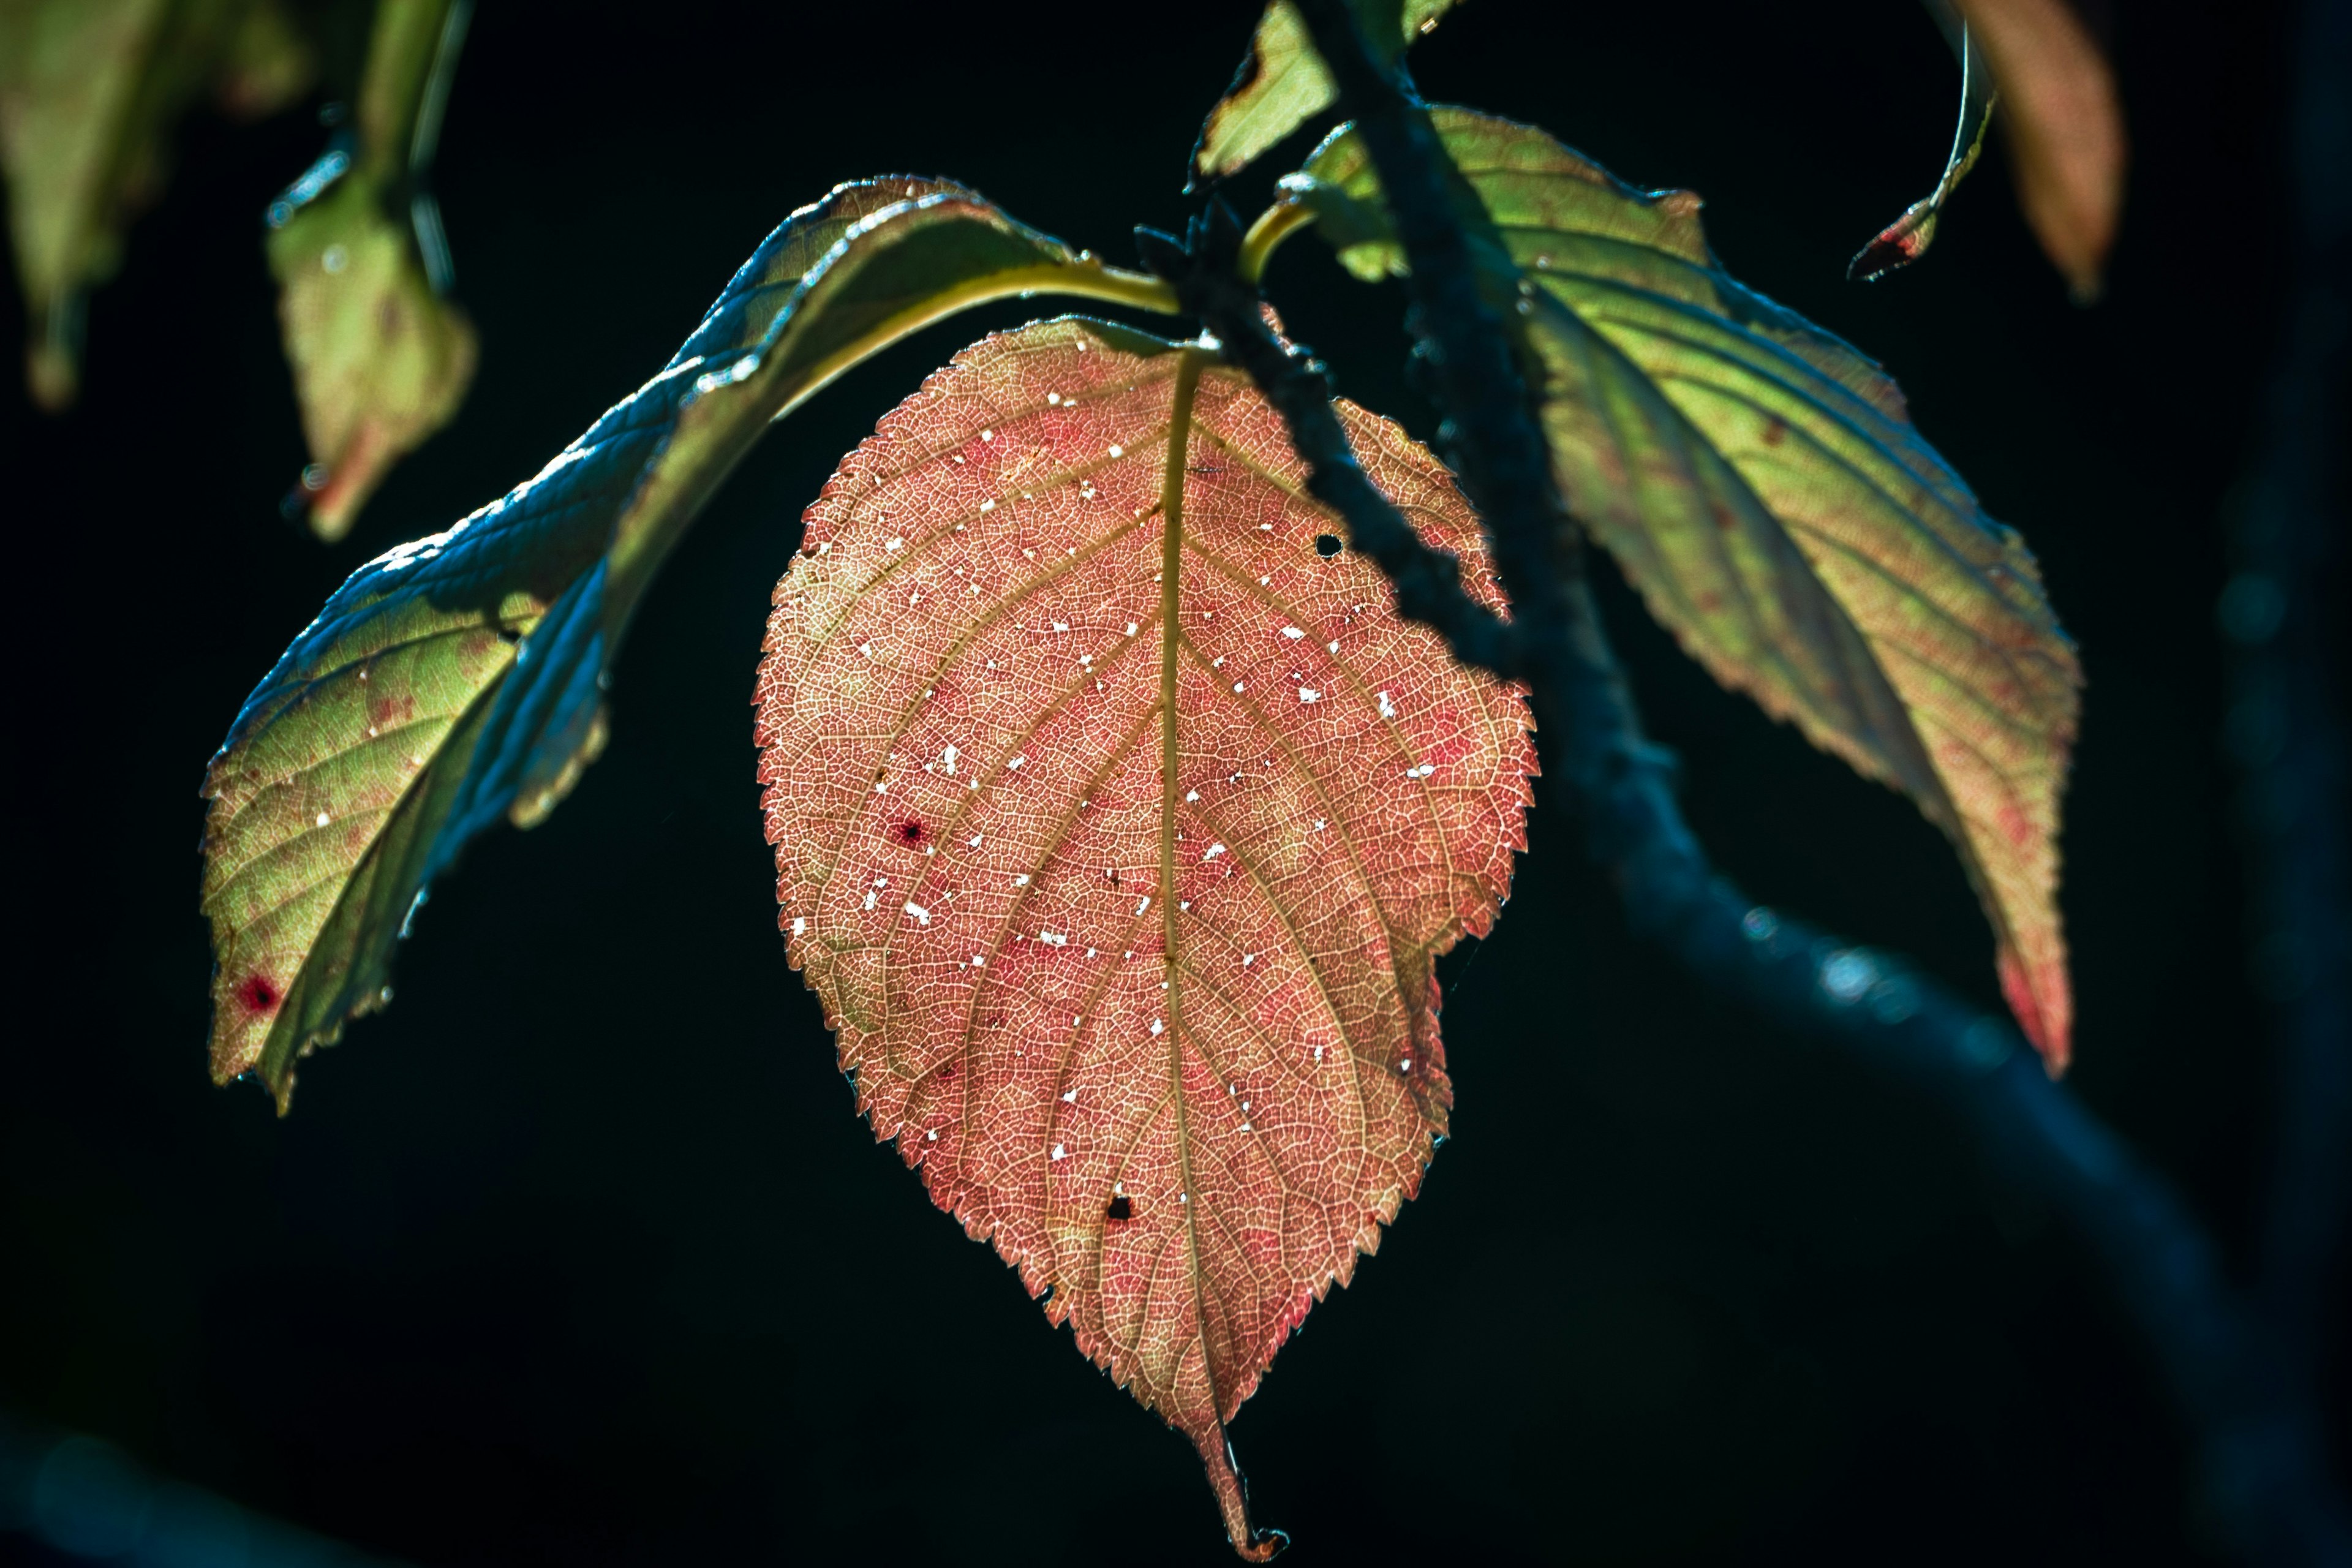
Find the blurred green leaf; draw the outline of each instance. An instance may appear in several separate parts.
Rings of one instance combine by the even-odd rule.
[[[276,110],[305,92],[316,68],[311,51],[277,0],[0,0],[0,170],[7,183],[11,235],[28,318],[26,377],[35,403],[52,411],[69,405],[77,394],[84,296],[115,270],[129,220],[162,189],[172,132],[183,112],[208,90],[229,114],[253,119]]]
[[[1516,272],[1512,310],[1542,364],[1540,416],[1570,510],[1617,559],[1653,612],[1711,672],[1864,773],[1906,791],[1955,841],[1995,930],[2002,985],[2015,1014],[2055,1069],[2067,1060],[2072,1005],[2056,900],[2058,808],[2078,716],[2079,667],[2020,536],[1986,517],[1963,480],[1915,430],[1894,381],[1852,347],[1729,279],[1709,252],[1690,192],[1637,192],[1538,130],[1457,109],[1431,112],[1457,171],[1482,203]],[[1402,271],[1405,258],[1387,227],[1377,176],[1359,141],[1343,128],[1284,184],[1290,197],[1330,215],[1343,263],[1366,279]]]
[[[328,542],[341,538],[392,467],[446,423],[459,406],[477,364],[477,340],[462,312],[444,298],[450,276],[436,207],[424,182],[437,139],[438,117],[469,10],[466,0],[378,0],[352,122],[321,159],[269,208],[269,261],[279,288],[279,320],[310,458],[299,491],[314,531]]]
[[[278,312],[312,464],[302,479],[312,528],[324,540],[341,538],[392,466],[446,422],[463,398],[478,358],[475,332],[461,312],[430,289],[405,221],[388,216],[370,178],[353,172],[268,237],[268,262],[279,287]]]
[[[967,189],[940,182],[898,178],[845,185],[786,220],[745,264],[667,368],[602,417],[535,478],[446,531],[397,548],[353,574],[249,698],[208,772],[204,897],[216,957],[211,1065],[218,1079],[256,1068],[285,1107],[299,1056],[337,1037],[345,1019],[387,1001],[391,953],[413,910],[472,837],[503,816],[527,826],[551,811],[603,745],[607,664],[646,584],[702,504],[770,424],[853,364],[912,331],[971,304],[1034,292],[1060,292],[1165,311],[1175,307],[1164,284],[1109,268],[1011,220]]]
[[[1195,174],[1222,176],[1237,172],[1335,101],[1336,87],[1291,0],[1271,0],[1261,18],[1249,51],[1228,90],[1205,121],[1192,158]],[[1355,0],[1355,10],[1367,36],[1375,40],[1396,39],[1394,53],[1400,53],[1415,37],[1429,31],[1459,0]]]

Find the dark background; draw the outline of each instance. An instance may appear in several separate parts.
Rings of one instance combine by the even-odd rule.
[[[47,420],[2,376],[11,616],[8,873],[19,915],[0,1136],[0,1409],[110,1439],[153,1467],[369,1550],[437,1564],[912,1559],[1206,1564],[1230,1560],[1191,1448],[1100,1376],[854,1116],[815,1005],[783,962],[752,777],[748,701],[768,595],[833,460],[962,341],[1035,313],[1007,305],[893,350],[771,436],[688,537],[640,617],[615,680],[614,747],[545,827],[491,834],[443,887],[402,956],[397,1005],[305,1068],[293,1117],[204,1078],[208,948],[195,906],[199,773],[248,688],[351,568],[499,494],[657,368],[767,229],[840,179],[895,171],[957,175],[1028,221],[1123,260],[1134,222],[1181,223],[1183,155],[1244,47],[1250,8],[848,5],[485,3],[457,80],[437,180],[482,370],[458,420],[398,470],[342,546],[312,543],[277,510],[304,458],[260,246],[261,208],[320,149],[315,104],[256,127],[191,121],[168,195],[132,231],[124,274],[92,299],[83,404]],[[2143,1350],[2074,1237],[1990,1180],[1935,1105],[1706,998],[1623,924],[1549,795],[1496,937],[1447,961],[1456,1135],[1357,1284],[1318,1309],[1234,1427],[1260,1520],[1294,1534],[1296,1561],[2187,1562],[2210,1553],[2183,1447]],[[2063,848],[2082,1018],[2073,1086],[2144,1150],[2242,1261],[2263,1192],[2271,1053],[2242,958],[2240,875],[2219,748],[2221,521],[2280,326],[2282,17],[2266,3],[2141,0],[2111,30],[2136,144],[2129,206],[2105,304],[2071,307],[1989,158],[1919,268],[1872,288],[1843,281],[1845,258],[1932,182],[1949,138],[1956,71],[1923,10],[1877,0],[1605,5],[1478,0],[1416,53],[1425,91],[1541,123],[1633,181],[1696,187],[1727,267],[1887,362],[1927,432],[2037,549],[2091,681]],[[1654,730],[1685,756],[1688,810],[1727,868],[1757,894],[1900,952],[1995,1007],[1988,935],[1951,852],[1912,810],[1713,688],[1612,584],[1607,605]],[[1274,268],[1276,300],[1358,398],[1429,428],[1402,379],[1401,295],[1348,282],[1307,237]],[[1252,197],[1306,150],[1300,138],[1243,184]]]

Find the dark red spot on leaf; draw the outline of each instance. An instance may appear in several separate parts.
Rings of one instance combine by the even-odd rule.
[[[909,817],[896,823],[890,830],[893,837],[900,842],[909,846],[920,846],[926,837],[926,830],[919,820]]]
[[[282,1000],[282,993],[266,977],[257,972],[236,988],[237,998],[250,1012],[257,1016],[265,1016],[275,1011]]]
[[[1765,445],[1777,447],[1785,440],[1788,427],[1785,421],[1777,416],[1769,418],[1761,434]]]

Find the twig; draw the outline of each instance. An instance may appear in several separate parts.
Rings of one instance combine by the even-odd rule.
[[[1615,876],[1633,928],[1668,947],[1702,982],[1743,997],[1766,1016],[1801,1036],[1827,1039],[1929,1086],[1971,1123],[1993,1162],[2065,1214],[2099,1252],[2122,1300],[2147,1336],[2178,1404],[2196,1432],[2209,1503],[2233,1542],[2261,1562],[2352,1562],[2352,1530],[2305,1398],[2221,1270],[2216,1248],[2159,1176],[2042,1069],[2008,1023],[1979,1013],[1901,966],[1755,907],[1715,873],[1680,814],[1661,753],[1648,743],[1583,579],[1580,543],[1563,518],[1539,433],[1500,322],[1477,294],[1466,239],[1448,199],[1444,153],[1407,79],[1366,47],[1348,0],[1299,0],[1299,7],[1378,171],[1410,268],[1415,329],[1436,372],[1465,487],[1493,533],[1498,568],[1526,632],[1537,698],[1586,826],[1589,849]]]
[[[1378,563],[1396,588],[1400,614],[1439,630],[1458,659],[1511,679],[1526,673],[1525,651],[1514,626],[1468,597],[1462,587],[1457,558],[1428,547],[1363,473],[1332,406],[1328,370],[1306,349],[1283,342],[1267,324],[1256,289],[1242,281],[1234,266],[1243,233],[1229,206],[1218,199],[1190,225],[1184,241],[1146,227],[1136,232],[1144,265],[1175,287],[1181,302],[1220,340],[1225,356],[1246,371],[1288,426],[1296,450],[1308,467],[1307,492],[1343,518],[1354,547]]]

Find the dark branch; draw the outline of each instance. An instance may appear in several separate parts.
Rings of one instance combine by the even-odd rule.
[[[1413,321],[1451,420],[1456,467],[1494,537],[1495,557],[1527,640],[1536,697],[1596,858],[1614,875],[1633,929],[1666,946],[1704,983],[1742,997],[1767,1017],[1802,1037],[1834,1040],[1865,1060],[1927,1085],[1973,1125],[1991,1161],[2068,1216],[2102,1256],[2120,1299],[2146,1332],[2179,1407],[2195,1430],[2210,1505],[2236,1543],[2263,1562],[2332,1563],[2352,1560],[2352,1531],[2293,1364],[2281,1362],[2244,1301],[2223,1279],[2215,1247],[2160,1177],[2044,1072],[2008,1021],[1983,1015],[1895,963],[1757,908],[1717,875],[1681,816],[1661,753],[1648,743],[1584,581],[1579,533],[1566,523],[1533,408],[1500,321],[1478,294],[1466,237],[1448,198],[1445,156],[1408,80],[1365,45],[1348,0],[1299,0],[1299,7],[1375,165],[1411,268]]]
[[[1230,209],[1219,199],[1192,223],[1185,242],[1148,228],[1137,230],[1139,248],[1145,265],[1176,288],[1180,300],[1220,341],[1226,357],[1244,370],[1285,421],[1298,456],[1308,465],[1307,492],[1342,517],[1354,547],[1378,563],[1396,588],[1400,614],[1437,629],[1458,659],[1511,679],[1526,673],[1525,656],[1514,626],[1470,598],[1461,586],[1459,563],[1452,553],[1430,549],[1362,471],[1331,404],[1332,389],[1328,370],[1303,347],[1284,344],[1266,322],[1256,289],[1240,281],[1234,265],[1242,232]]]

